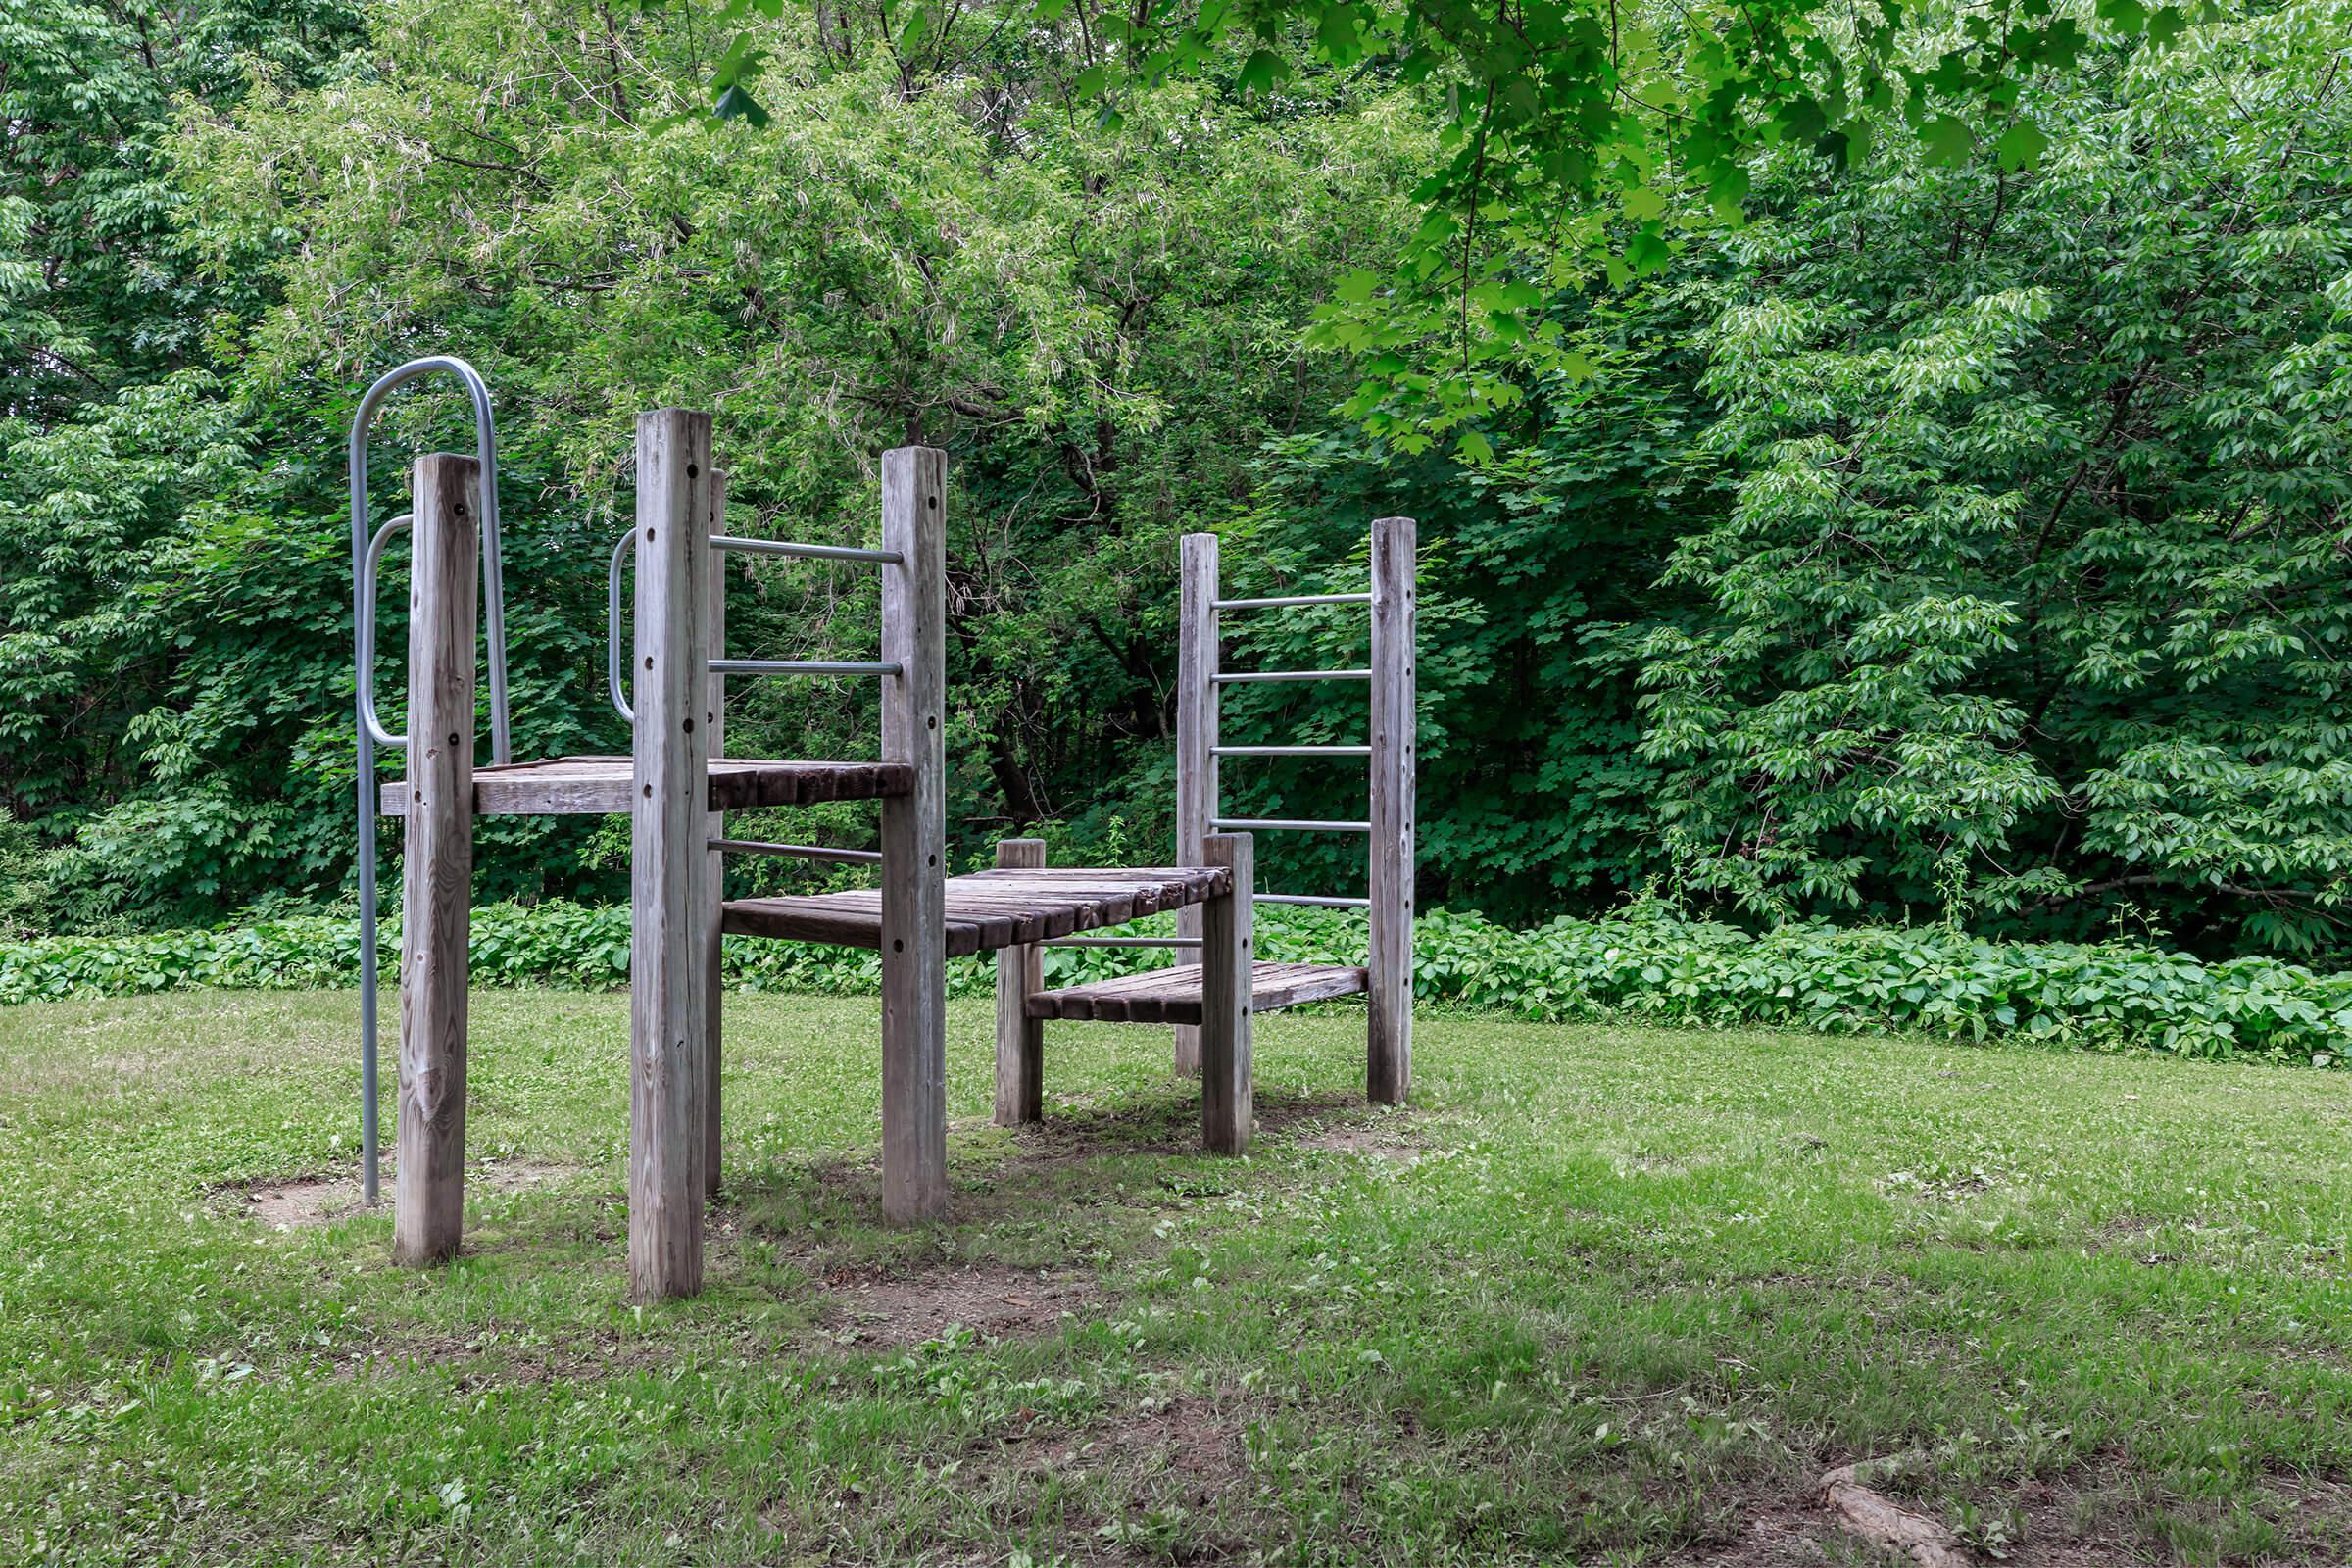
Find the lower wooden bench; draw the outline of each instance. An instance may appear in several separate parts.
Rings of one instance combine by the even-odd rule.
[[[1203,974],[1201,965],[1190,964],[1084,984],[1055,991],[1035,991],[1025,999],[1025,1012],[1031,1019],[1064,1019],[1170,1025],[1200,1025],[1203,1014]],[[1368,972],[1364,967],[1261,960],[1251,964],[1250,1011],[1261,1012],[1368,992]]]
[[[1218,834],[1207,839],[1205,866],[1129,868],[1045,867],[1039,840],[1005,841],[996,868],[943,879],[943,957],[999,951],[999,1120],[1036,1120],[1042,1113],[1042,1050],[1039,1017],[1147,1017],[1136,1006],[1174,1008],[1163,1015],[1202,1029],[1202,1132],[1211,1151],[1246,1152],[1251,1125],[1251,1014],[1257,1010],[1366,990],[1363,969],[1250,962],[1250,838],[1245,834]],[[1052,994],[1041,990],[1039,943],[1195,906],[1202,908],[1204,929],[1220,934],[1202,952],[1224,956],[1220,977],[1211,977],[1205,961],[1179,970]],[[721,928],[726,933],[879,950],[883,947],[882,894],[875,889],[729,902],[722,906]],[[1098,1009],[1022,1013],[1021,997],[1031,991],[1038,1006]],[[1119,989],[1150,981],[1152,1000],[1142,1004]],[[1222,995],[1223,1016],[1215,1017],[1211,993]]]
[[[1047,941],[1229,896],[1236,884],[1230,867],[1205,866],[1122,868],[997,868],[944,880],[945,956],[954,957]],[[722,930],[730,933],[879,950],[881,943],[881,893],[873,889],[829,894],[732,901],[723,906]]]

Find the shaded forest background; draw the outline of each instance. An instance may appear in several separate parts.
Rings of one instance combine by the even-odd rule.
[[[1645,890],[1745,921],[1950,919],[1994,936],[2159,932],[2196,950],[2346,956],[2352,446],[2352,4],[2226,6],[2162,41],[2083,5],[2080,50],[2034,71],[1977,127],[1888,110],[1864,150],[1766,136],[1735,200],[1656,166],[1583,220],[1637,264],[1530,252],[1526,226],[1462,224],[1458,328],[1379,317],[1396,261],[1426,235],[1453,83],[1375,54],[1345,70],[1283,35],[1279,83],[1244,56],[1142,86],[1104,116],[1086,77],[1106,55],[1101,11],[969,8],[919,30],[857,3],[752,20],[764,115],[712,120],[709,87],[738,36],[704,0],[632,7],[602,0],[0,0],[0,922],[20,933],[192,924],[342,901],[352,887],[350,596],[342,437],[360,391],[403,358],[452,351],[489,377],[500,415],[517,755],[626,750],[603,690],[605,561],[629,510],[631,417],[668,402],[714,411],[736,533],[869,540],[880,451],[915,439],[950,451],[951,831],[959,864],[1007,832],[1046,832],[1060,858],[1161,858],[1170,844],[1177,536],[1216,530],[1236,591],[1359,587],[1368,518],[1398,511],[1422,524],[1422,901],[1516,921],[1608,907]],[[802,564],[736,564],[729,636],[739,656],[861,655],[875,634],[870,579]],[[481,897],[623,897],[625,841],[594,820],[499,818],[481,825]],[[870,689],[738,681],[729,744],[762,756],[870,756]],[[410,451],[470,445],[464,404],[433,390],[397,398],[376,448],[376,516],[399,512]],[[1321,613],[1233,626],[1234,666],[1360,662],[1360,617]],[[1347,816],[1358,782],[1338,769],[1268,761],[1226,780],[1247,814]],[[1362,693],[1305,689],[1236,700],[1239,738],[1351,739]],[[1473,417],[1414,424],[1390,392],[1454,360],[1499,378]],[[1263,846],[1270,886],[1352,893],[1363,871],[1347,846],[1280,838]],[[1909,16],[1902,46],[1927,62],[1992,13],[1952,5]],[[868,843],[870,812],[844,807],[794,835]],[[390,573],[381,645],[403,646],[399,571]],[[758,863],[747,889],[819,873]],[[1625,15],[1670,41],[1677,11]],[[378,678],[397,728],[397,660]]]

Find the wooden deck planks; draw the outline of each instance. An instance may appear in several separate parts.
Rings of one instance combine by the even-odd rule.
[[[1054,991],[1035,991],[1026,1000],[1030,1018],[1198,1025],[1202,1018],[1203,973],[1200,965],[1183,965]],[[1363,967],[1264,961],[1252,965],[1251,1011],[1261,1012],[1367,992],[1368,973]]]
[[[729,759],[710,761],[709,809],[714,812],[779,806],[805,806],[833,801],[897,798],[912,791],[914,768],[902,763]],[[620,814],[631,810],[632,758],[582,756],[476,768],[473,778],[473,814]],[[407,782],[391,780],[382,786],[380,800],[384,815],[405,814]]]
[[[959,956],[1045,941],[1194,905],[1232,891],[1232,873],[1223,867],[1068,868],[999,868],[947,879],[945,891],[946,955]],[[725,931],[783,940],[812,941],[880,951],[882,895],[877,891],[859,890],[815,896],[736,901],[725,906]]]

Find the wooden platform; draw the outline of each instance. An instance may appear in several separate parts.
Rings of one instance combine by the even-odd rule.
[[[1202,971],[1198,964],[1184,965],[1030,995],[1025,1002],[1029,1017],[1160,1024],[1200,1024],[1202,1019]],[[1369,985],[1366,968],[1291,962],[1257,961],[1252,966],[1251,1012],[1263,1012],[1312,1002],[1366,993]]]
[[[907,795],[913,789],[913,767],[901,763],[726,759],[710,763],[710,810],[730,810]],[[474,814],[612,814],[630,810],[633,762],[629,757],[567,757],[475,768],[474,773]],[[410,793],[406,780],[381,786],[381,810],[388,815],[404,815]]]
[[[1232,892],[1233,874],[1225,867],[1151,867],[1143,868],[999,868],[946,879],[946,956],[958,956],[1057,938],[1193,905]],[[880,950],[881,899],[879,891],[862,890],[822,895],[735,901],[724,905],[722,930],[731,933]]]

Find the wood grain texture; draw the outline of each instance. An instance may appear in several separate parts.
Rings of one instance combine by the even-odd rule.
[[[394,1255],[403,1264],[426,1265],[455,1255],[462,1239],[464,1189],[474,725],[479,463],[473,458],[436,453],[416,460],[414,472],[412,576],[409,644],[410,690],[406,796]]]
[[[723,984],[721,941],[725,863],[723,852],[707,850],[704,890],[705,906],[700,933],[704,952],[704,995],[707,1058],[704,1070],[705,1127],[702,1151],[705,1194],[715,1196],[722,1186],[722,1068]],[[705,660],[725,656],[727,558],[715,550],[705,550],[702,639]],[[724,755],[725,675],[706,670],[703,679],[703,720],[709,758],[715,760]],[[726,472],[712,471],[707,534],[725,536]],[[715,840],[726,837],[724,807],[713,807],[706,817],[707,839]]]
[[[1000,868],[948,879],[942,891],[945,956],[963,956],[1022,944],[1032,944],[1187,906],[1226,893],[1232,886],[1231,872],[1221,867],[1053,868],[1038,870]],[[852,890],[833,894],[731,901],[722,906],[726,932],[783,940],[812,941],[875,950],[882,946],[882,891]]]
[[[708,732],[704,725],[704,581],[711,485],[710,416],[667,408],[639,416],[637,430],[637,552],[634,664],[635,708],[632,818],[631,1123],[628,1265],[632,1297],[641,1301],[695,1295],[702,1288],[705,1195],[705,956],[700,933],[707,908]]]
[[[900,564],[883,565],[881,660],[901,666],[883,685],[881,758],[913,770],[912,790],[884,800],[880,834],[882,855],[878,943],[882,972],[883,1100],[883,1204],[886,1217],[903,1223],[939,1218],[946,1212],[945,885],[945,454],[928,447],[903,447],[885,453],[883,464],[883,548],[899,553]]]
[[[1200,866],[1210,822],[1218,810],[1218,772],[1214,751],[1218,726],[1219,624],[1215,602],[1219,595],[1219,542],[1214,534],[1197,533],[1183,536],[1180,564],[1179,662],[1177,676],[1177,863]],[[1174,1031],[1174,1066],[1181,1075],[1200,1072],[1200,1044],[1196,1025],[1180,1023]],[[1178,913],[1177,934],[1197,939],[1202,935],[1201,913],[1197,907]]]
[[[1033,990],[1024,1003],[1032,1019],[1059,1019],[1154,1024],[1200,1023],[1204,991],[1202,965],[1187,964],[1052,991]],[[1369,981],[1364,967],[1259,960],[1252,967],[1250,1009],[1256,1013],[1364,993]]]
[[[1204,863],[1231,871],[1233,891],[1202,906],[1202,1011],[1200,1025],[1202,1136],[1210,1152],[1240,1156],[1248,1152],[1253,1125],[1252,1078],[1253,1037],[1251,991],[1253,976],[1253,842],[1249,834],[1210,834],[1204,842]]]
[[[914,769],[887,762],[729,759],[711,763],[708,791],[710,810],[720,811],[781,806],[803,806],[842,800],[884,799],[912,792]],[[474,814],[619,814],[632,810],[633,759],[622,757],[571,756],[477,768],[473,786]],[[403,815],[406,801],[401,783],[386,783],[381,790],[381,810],[387,815]]]
[[[1409,1096],[1413,999],[1413,923],[1415,899],[1417,731],[1416,683],[1416,524],[1410,517],[1382,517],[1373,523],[1372,568],[1370,733],[1369,969],[1371,977],[1367,1033],[1367,1095],[1375,1102],[1402,1104]]]
[[[1043,952],[1035,944],[1013,944],[998,950],[996,977],[996,1062],[994,1122],[1002,1127],[1042,1120],[1043,1016],[1028,1011],[1028,997],[1043,990]],[[1046,842],[1039,839],[1006,839],[997,846],[997,866],[1011,869],[1042,869],[1046,862]]]

